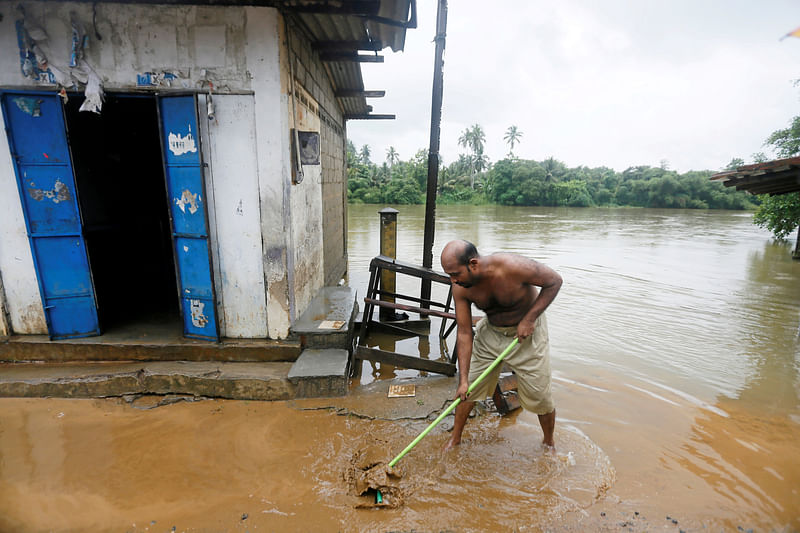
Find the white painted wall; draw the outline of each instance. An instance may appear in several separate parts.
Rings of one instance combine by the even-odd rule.
[[[291,238],[290,233],[290,161],[288,157],[290,152],[287,97],[280,59],[281,37],[283,29],[276,11],[252,7],[246,9],[246,45],[247,67],[252,76],[252,87],[254,91],[258,174],[264,273],[267,285],[267,306],[269,338],[283,338],[287,336],[293,315],[290,303],[291,281],[288,269]]]
[[[324,264],[323,249],[321,164],[319,165],[302,165],[303,181],[291,187],[291,203],[294,264],[295,307],[304,311],[324,282]],[[320,134],[320,120],[318,116],[318,105],[310,94],[296,82],[295,92],[303,95],[303,99],[298,98],[294,103],[290,103],[290,122],[302,131],[314,131]]]
[[[267,338],[266,291],[262,259],[263,255],[261,237],[257,161],[254,155],[257,151],[255,132],[254,97],[250,95],[217,95],[212,97],[215,114],[215,120],[207,120],[207,96],[200,95],[198,118],[202,139],[204,161],[207,165],[205,175],[212,249],[220,316],[221,336],[233,338]]]
[[[0,308],[5,307],[12,332],[18,334],[47,334],[47,326],[26,229],[7,138],[4,127],[0,133],[0,275],[3,287],[0,298],[6,297]]]

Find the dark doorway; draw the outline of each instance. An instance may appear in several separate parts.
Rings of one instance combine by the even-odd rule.
[[[71,147],[81,213],[92,275],[94,280],[101,329],[104,333],[117,328],[127,328],[168,320],[180,327],[179,307],[163,167],[161,155],[157,109],[155,97],[107,94],[101,114],[78,111],[84,99],[82,95],[71,95],[65,108],[68,136]]]

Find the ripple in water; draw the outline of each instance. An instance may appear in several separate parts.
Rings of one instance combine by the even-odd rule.
[[[354,453],[386,438],[394,444],[385,452],[387,462],[425,427],[423,422],[398,423],[360,421],[368,429],[345,436],[333,446],[322,443],[311,466],[321,498],[334,514],[342,517],[342,526],[347,530],[388,529],[392,528],[433,530],[479,531],[536,528],[565,514],[586,509],[605,493],[615,480],[615,471],[606,454],[575,426],[560,424],[556,430],[557,452],[555,456],[542,449],[540,429],[536,415],[521,411],[518,415],[504,418],[492,413],[476,417],[468,422],[461,446],[446,454],[441,452],[441,447],[450,434],[440,426],[432,432],[398,464],[403,474],[398,483],[406,503],[400,509],[353,510],[355,500],[343,476]]]

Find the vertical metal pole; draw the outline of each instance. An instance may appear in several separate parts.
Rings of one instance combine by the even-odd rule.
[[[435,39],[436,43],[432,97],[430,140],[428,159],[428,170],[425,221],[422,265],[427,268],[432,268],[433,260],[433,247],[435,224],[436,195],[438,182],[441,111],[443,94],[443,56],[445,47],[447,19],[447,0],[439,0],[437,14],[437,27]],[[423,279],[421,286],[421,299],[429,301],[431,294],[431,280]],[[423,302],[421,307],[428,308],[428,304]]]
[[[385,208],[379,211],[380,215],[380,251],[381,255],[396,259],[396,247],[397,241],[396,237],[397,229],[397,218],[398,210],[391,208]],[[381,285],[381,290],[396,293],[396,272],[381,269],[380,281]],[[380,320],[390,320],[394,318],[394,312],[392,309],[381,307],[379,313]],[[396,299],[392,296],[386,296],[381,293],[380,300],[394,303]]]
[[[798,220],[798,234],[795,248],[792,254],[792,258],[796,260],[800,260],[800,220]],[[800,198],[800,192],[796,193],[798,197],[799,200]]]
[[[798,233],[796,245],[792,257],[796,260],[800,260],[800,224],[798,227]]]

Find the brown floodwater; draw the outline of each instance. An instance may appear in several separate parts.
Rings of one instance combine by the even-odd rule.
[[[518,411],[505,417],[484,409],[468,423],[462,446],[446,455],[439,452],[452,422],[447,419],[402,460],[397,485],[404,502],[396,508],[358,509],[371,495],[357,497],[346,474],[361,451],[385,447],[387,462],[426,427],[430,419],[371,412],[378,399],[373,385],[392,378],[421,380],[416,387],[450,385],[413,371],[364,362],[361,378],[353,384],[346,408],[337,408],[343,401],[246,402],[207,400],[142,409],[123,400],[0,399],[0,531],[304,531],[748,531],[800,531],[800,340],[800,262],[790,260],[788,244],[775,243],[743,213],[643,210],[544,209],[445,206],[437,209],[436,254],[449,238],[472,239],[483,252],[506,250],[522,253],[551,265],[566,279],[560,295],[548,311],[557,411],[556,456],[543,452],[537,417]],[[363,295],[369,258],[378,252],[378,218],[376,206],[351,206],[349,219],[350,283]],[[423,209],[402,206],[398,218],[398,257],[420,263]],[[374,337],[369,343],[433,358],[441,357],[437,339]],[[400,290],[417,291],[415,283],[397,279]]]

